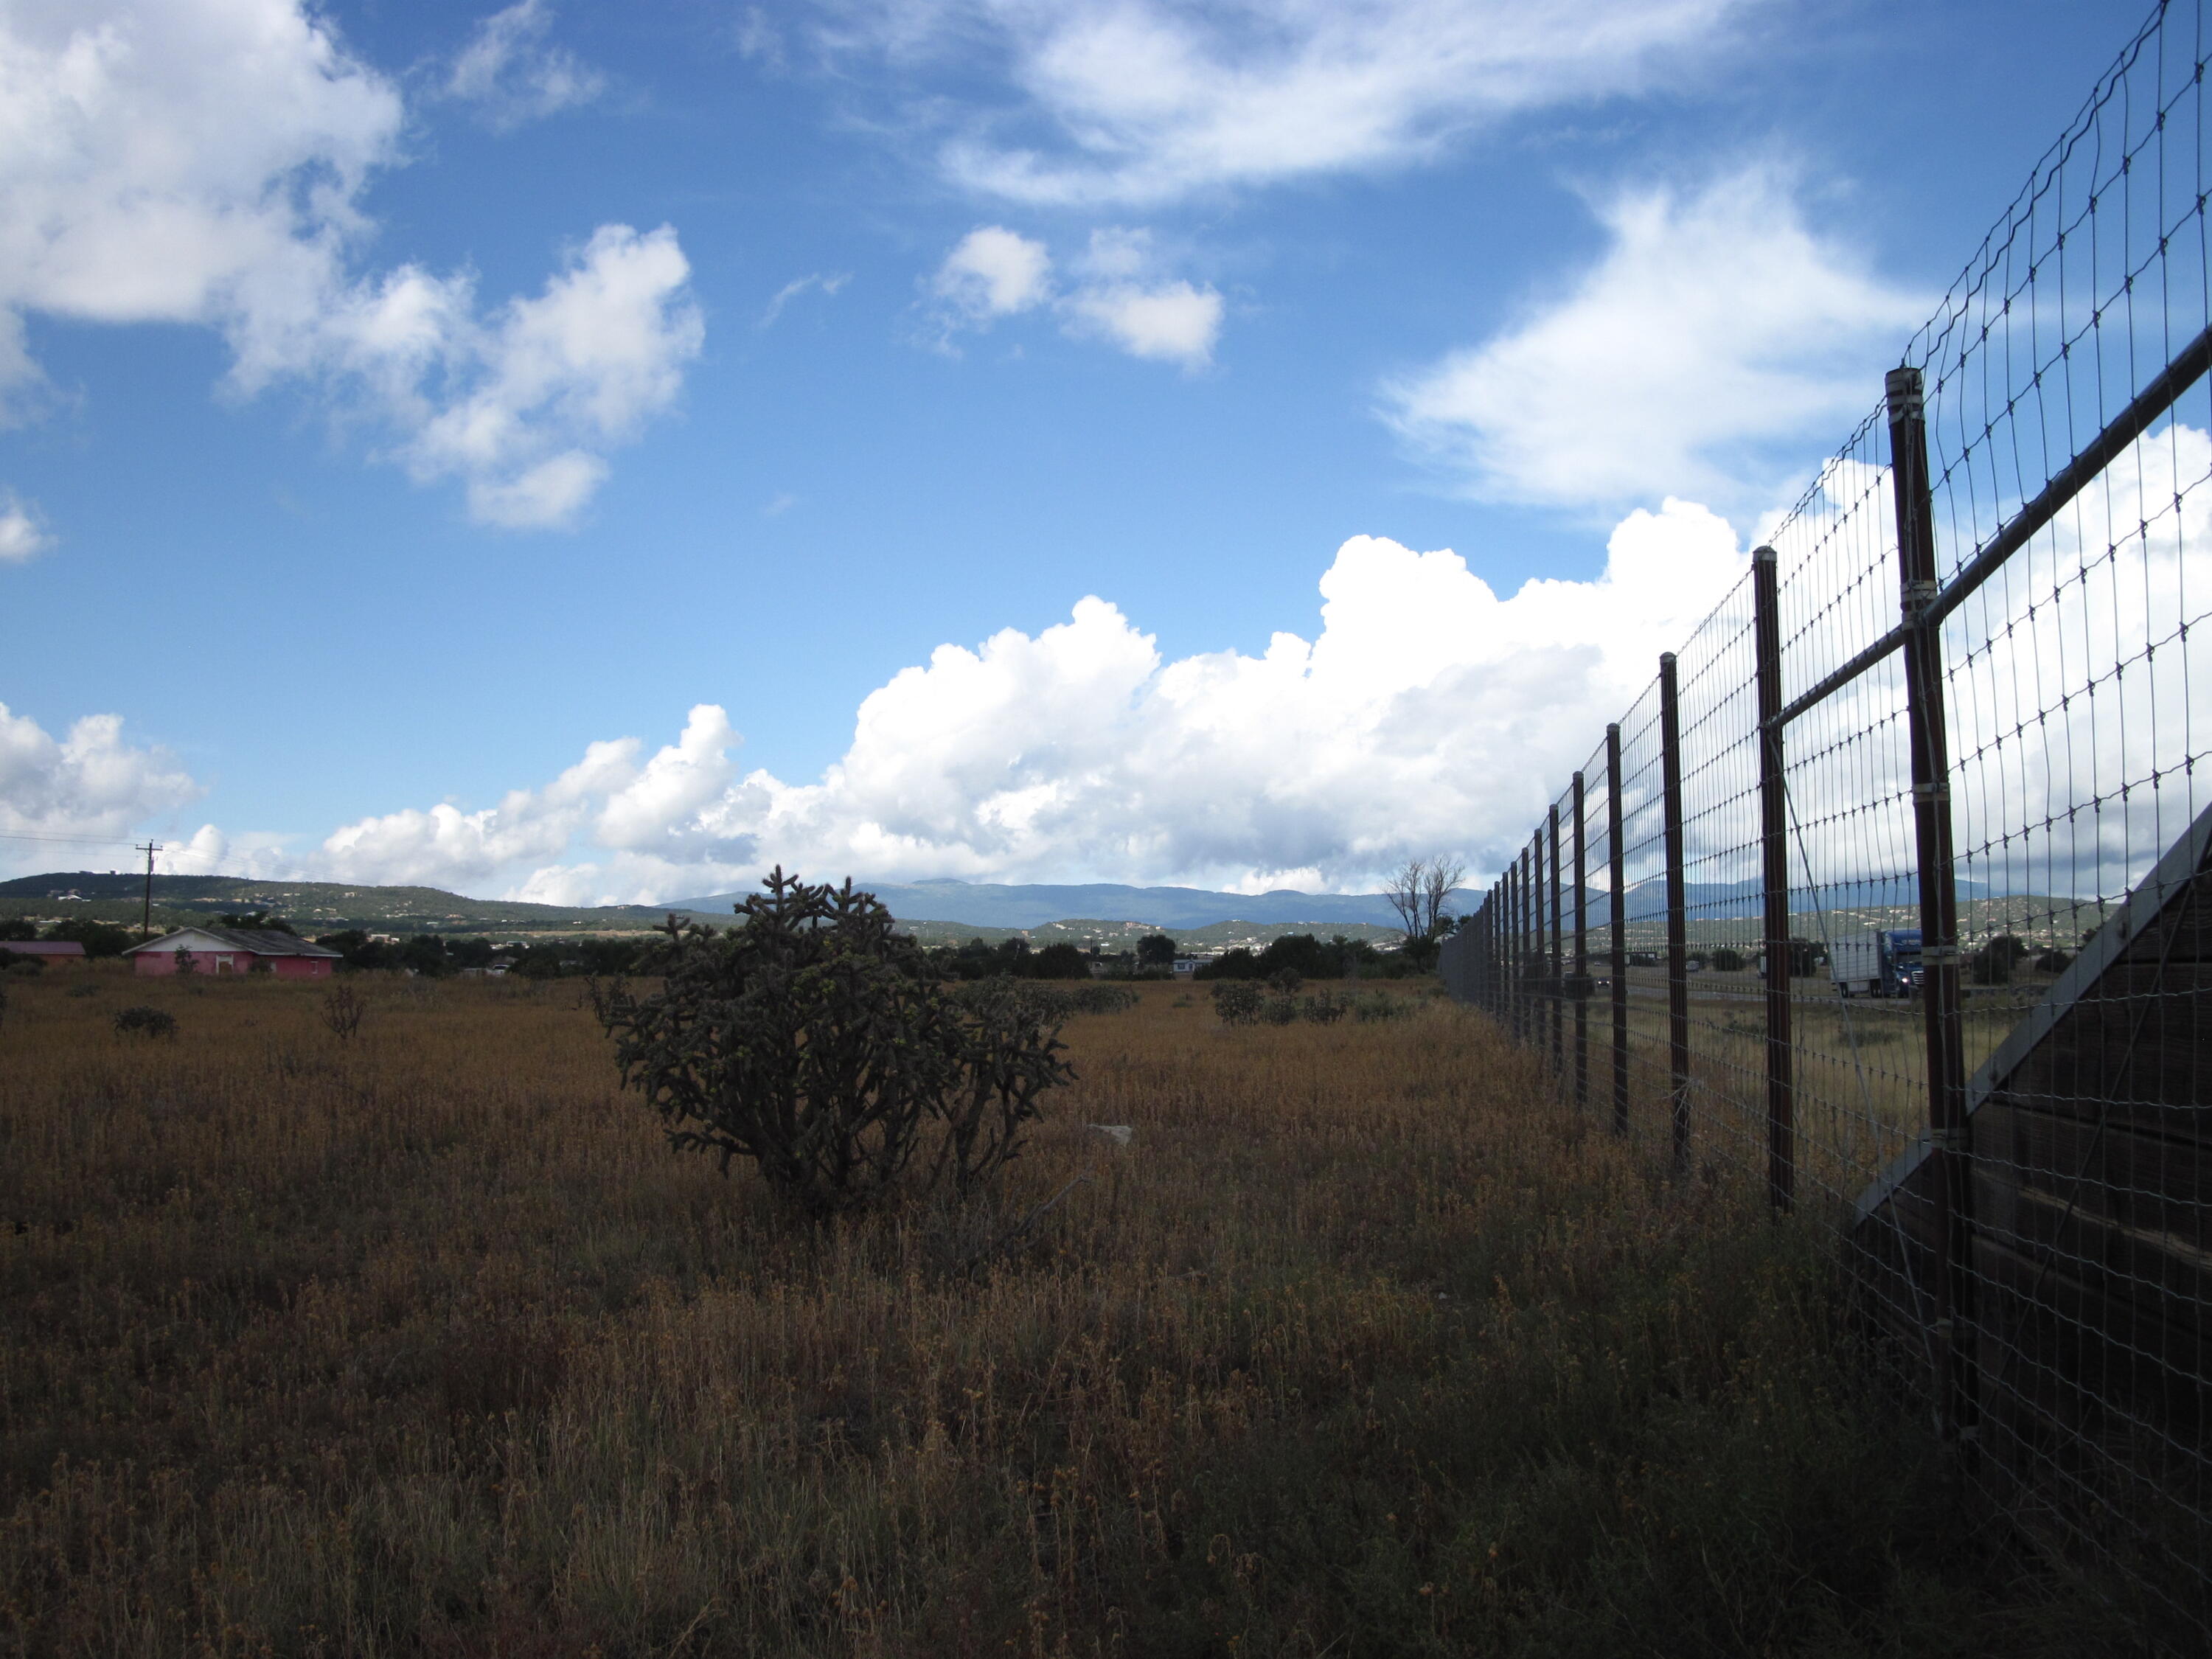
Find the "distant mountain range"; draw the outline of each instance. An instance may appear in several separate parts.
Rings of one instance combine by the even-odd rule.
[[[1252,896],[1181,887],[1140,887],[1117,884],[974,884],[949,878],[907,884],[864,882],[856,878],[854,884],[873,892],[900,920],[1025,929],[1072,918],[1150,923],[1168,930],[1206,927],[1221,922],[1397,926],[1398,916],[1383,894],[1310,894],[1286,889]],[[732,893],[673,901],[665,908],[726,915],[746,895]]]
[[[437,889],[159,874],[153,880],[154,920],[167,926],[226,912],[267,909],[319,932],[355,926],[404,933],[628,932],[658,926],[670,912],[725,924],[744,894],[730,893],[645,905],[571,907],[466,897]],[[902,923],[1025,931],[1061,923],[1139,923],[1181,933],[1237,921],[1267,930],[1292,924],[1325,933],[1398,926],[1395,914],[1383,895],[1313,895],[1286,890],[1251,896],[1177,887],[1145,888],[1116,884],[1012,885],[932,881],[912,884],[855,882],[877,894]],[[136,923],[146,890],[143,872],[52,872],[0,882],[0,915],[72,915]]]
[[[1802,911],[1814,905],[1830,910],[1917,905],[1918,899],[1917,878],[1910,876],[1832,883],[1815,890],[1799,888],[1790,891],[1791,908]],[[1759,916],[1763,909],[1763,886],[1759,878],[1725,884],[1685,883],[1685,903],[1691,921]],[[1664,878],[1654,878],[1628,885],[1625,894],[1626,919],[1632,922],[1663,919],[1667,909]],[[1993,891],[1988,884],[1965,878],[1955,880],[1956,895],[1962,899],[1987,897]],[[1592,895],[1592,926],[1602,925],[1604,897]]]
[[[881,897],[900,921],[936,938],[946,927],[1025,932],[1065,923],[1087,937],[1101,924],[1142,924],[1181,935],[1236,922],[1257,929],[1332,932],[1399,927],[1398,918],[1384,894],[1310,894],[1288,889],[1248,895],[1182,887],[1142,887],[1115,884],[1004,884],[933,880],[908,884],[855,882]],[[155,921],[171,925],[225,912],[267,909],[319,932],[357,926],[397,932],[478,933],[614,933],[657,927],[670,912],[713,923],[726,923],[743,894],[703,896],[653,905],[572,907],[466,897],[434,888],[161,875],[154,878]],[[0,915],[70,915],[135,923],[140,916],[145,879],[143,873],[80,872],[44,874],[0,882]],[[1900,878],[1836,883],[1815,893],[1792,890],[1793,910],[1909,908],[1917,902],[1917,883]],[[1729,884],[1687,883],[1686,895],[1692,924],[1757,918],[1762,907],[1759,884],[1747,880]],[[1627,889],[1627,918],[1633,924],[1664,918],[1664,880],[1652,878]],[[1986,884],[1960,880],[1961,901],[1993,896]],[[1604,925],[1605,896],[1592,890],[1590,922]],[[1480,895],[1462,891],[1457,902],[1472,910]]]

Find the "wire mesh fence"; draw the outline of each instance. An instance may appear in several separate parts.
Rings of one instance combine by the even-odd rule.
[[[2156,9],[1970,260],[1864,422],[1831,459],[1741,578],[1592,753],[1445,951],[1447,981],[1548,1057],[1571,1101],[1650,1148],[1680,1179],[1762,1183],[1771,1204],[1834,1228],[1869,1329],[1930,1406],[1993,1516],[2191,1631],[2212,1632],[2212,1362],[2205,1315],[2212,1282],[2212,874],[2204,747],[2212,732],[2212,345],[2203,88],[2207,0]]]

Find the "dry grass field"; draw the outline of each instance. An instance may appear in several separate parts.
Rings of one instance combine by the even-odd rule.
[[[0,1040],[0,1653],[136,1655],[1963,1654],[2097,1651],[2109,1628],[1958,1522],[1929,1443],[1860,1371],[1816,1246],[1708,1176],[1669,1188],[1641,1158],[1555,1104],[1533,1065],[1479,1018],[1434,1002],[1392,1022],[1231,1029],[1172,985],[1066,1031],[1077,1071],[991,1211],[910,1207],[817,1234],[790,1228],[750,1177],[672,1155],[644,1107],[617,1091],[605,1043],[573,983],[379,981],[352,1041],[320,1023],[321,987],[63,971],[11,981]],[[143,1001],[176,1016],[173,1040],[117,1033],[114,1013]],[[1088,1178],[1008,1248],[988,1247],[1076,1176]],[[1085,1126],[1130,1125],[1126,1146]]]

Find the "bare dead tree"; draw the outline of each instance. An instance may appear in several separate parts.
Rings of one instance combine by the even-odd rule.
[[[1434,936],[1441,931],[1448,913],[1449,901],[1467,874],[1464,860],[1441,855],[1428,861],[1422,878],[1422,901],[1426,935]]]
[[[1429,869],[1426,860],[1411,859],[1386,879],[1384,893],[1401,919],[1401,925],[1409,942],[1427,936],[1425,918]]]
[[[1383,891],[1401,919],[1401,925],[1409,942],[1433,938],[1439,931],[1448,914],[1447,905],[1466,875],[1466,864],[1457,858],[1441,855],[1433,859],[1410,859],[1388,878]]]

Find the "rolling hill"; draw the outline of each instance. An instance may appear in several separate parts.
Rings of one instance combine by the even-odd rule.
[[[1037,941],[1133,939],[1157,927],[1201,948],[1233,943],[1261,944],[1285,932],[1341,933],[1379,943],[1397,936],[1395,915],[1381,895],[1308,895],[1285,890],[1254,896],[1179,888],[1006,886],[933,882],[878,884],[872,889],[925,943],[1028,934]],[[502,934],[630,933],[659,927],[670,914],[725,926],[740,895],[721,895],[653,906],[568,907],[468,897],[434,888],[157,874],[153,880],[154,921],[173,927],[228,913],[268,909],[311,933],[353,927],[399,933]],[[137,924],[146,885],[143,872],[52,872],[0,882],[0,915],[71,916]]]
[[[1396,929],[1397,916],[1383,894],[1310,894],[1286,889],[1251,896],[1182,887],[1140,887],[1117,884],[975,884],[956,880],[868,884],[856,879],[855,884],[867,886],[902,920],[1024,930],[1074,917],[1099,921],[1147,923],[1169,931],[1200,928],[1232,921],[1257,924],[1302,924],[1326,933],[1355,923]],[[670,908],[726,915],[743,895],[724,894],[674,901]]]

